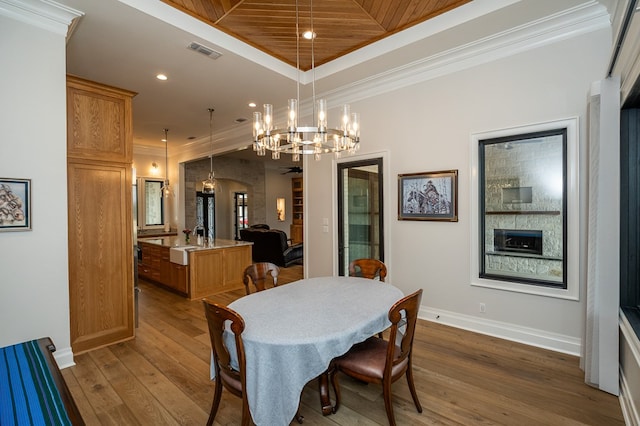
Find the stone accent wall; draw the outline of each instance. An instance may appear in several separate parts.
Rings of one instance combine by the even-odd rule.
[[[247,187],[249,211],[249,224],[266,223],[265,171],[263,162],[232,158],[220,157],[214,157],[213,168],[220,192],[225,192],[225,180],[241,183]],[[185,222],[189,228],[196,224],[196,192],[202,189],[201,182],[207,178],[210,170],[211,160],[207,158],[185,164]]]
[[[553,281],[561,281],[563,276],[562,263],[563,250],[562,219],[562,144],[558,142],[559,136],[516,142],[510,142],[488,145],[485,152],[485,253],[494,253],[494,229],[541,230],[543,235],[543,256],[520,254],[490,254],[485,256],[486,271],[510,275],[535,278]],[[511,202],[503,199],[504,188],[518,188],[531,187],[531,202]]]

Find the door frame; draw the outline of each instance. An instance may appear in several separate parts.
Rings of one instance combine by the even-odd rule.
[[[389,233],[391,216],[394,214],[391,209],[395,204],[392,197],[390,181],[390,166],[389,151],[384,150],[358,155],[349,155],[339,159],[334,159],[332,167],[332,177],[334,185],[333,196],[333,213],[334,235],[333,244],[334,248],[333,269],[333,275],[339,276],[339,227],[338,221],[339,217],[338,207],[339,201],[338,196],[338,165],[344,163],[351,163],[374,160],[378,158],[382,158],[382,209],[383,219],[381,225],[383,230],[381,230],[383,239],[381,249],[384,254],[385,263],[389,269],[389,274],[386,276],[391,280],[392,268],[389,268],[392,263],[391,243]]]

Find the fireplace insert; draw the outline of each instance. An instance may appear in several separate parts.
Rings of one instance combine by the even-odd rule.
[[[542,230],[524,230],[502,229],[494,229],[494,252],[508,252],[528,254],[542,255],[543,249]]]

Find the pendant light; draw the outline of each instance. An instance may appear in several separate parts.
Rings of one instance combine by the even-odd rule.
[[[299,161],[300,154],[312,154],[317,161],[323,153],[334,153],[337,158],[342,152],[353,153],[359,149],[360,135],[360,118],[358,113],[351,113],[349,104],[345,104],[341,109],[341,125],[335,128],[329,127],[327,121],[327,102],[323,99],[316,100],[315,87],[315,63],[314,44],[316,35],[313,26],[313,0],[310,0],[310,21],[311,27],[308,38],[311,42],[312,104],[317,121],[315,126],[299,126],[298,119],[300,100],[300,71],[299,56],[300,52],[299,13],[298,0],[295,4],[296,40],[297,98],[288,100],[287,109],[287,125],[279,127],[274,124],[274,113],[272,104],[264,104],[264,112],[254,112],[253,119],[253,148],[259,156],[264,156],[267,150],[272,151],[272,159],[280,159],[280,153],[287,153],[292,155],[292,161]]]
[[[168,131],[170,130],[165,128],[164,130],[165,154],[165,178],[161,190],[164,196],[168,196],[170,195],[171,189],[169,184],[168,173]]]
[[[213,165],[213,114],[214,110],[212,107],[208,109],[210,116],[209,124],[210,130],[210,143],[211,147],[210,162],[210,171],[207,179],[203,181],[202,193],[207,194],[215,194],[216,182],[214,178]]]

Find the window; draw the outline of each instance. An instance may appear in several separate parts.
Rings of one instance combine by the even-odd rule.
[[[621,114],[621,137],[620,142],[621,172],[620,199],[621,203],[620,222],[620,304],[629,322],[639,337],[640,335],[640,265],[637,254],[640,249],[640,216],[638,212],[640,208],[640,193],[637,188],[640,183],[640,171],[638,167],[640,160],[640,109],[622,109]]]
[[[473,269],[472,284],[502,289],[569,298],[578,298],[578,215],[576,136],[576,120],[564,120],[519,128],[474,135],[472,139],[475,163],[472,206],[474,219],[472,258]]]
[[[165,206],[162,188],[164,181],[151,178],[139,178],[137,186],[140,190],[138,201],[138,221],[141,229],[155,229],[164,227],[165,219]]]

